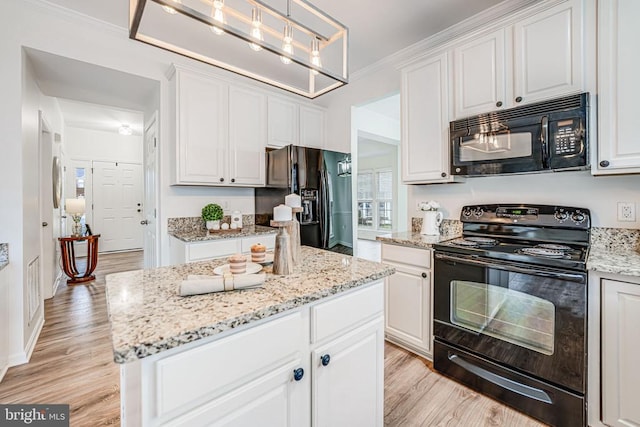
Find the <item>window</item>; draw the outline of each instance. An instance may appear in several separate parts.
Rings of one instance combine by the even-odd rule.
[[[393,226],[393,172],[390,170],[376,170],[374,171],[363,171],[358,174],[358,186],[357,190],[358,200],[358,228],[377,230],[391,230]]]

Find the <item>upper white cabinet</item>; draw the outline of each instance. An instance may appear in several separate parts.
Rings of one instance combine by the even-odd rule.
[[[454,99],[455,117],[460,118],[492,110],[502,106],[506,97],[506,87],[505,74],[506,70],[505,53],[505,30],[501,29],[492,33],[463,44],[454,49]]]
[[[268,101],[268,139],[267,143],[268,147],[279,148],[290,144],[321,149],[325,147],[326,110],[325,109],[310,105],[297,103],[291,100],[274,96],[269,96]]]
[[[593,174],[630,173],[640,172],[640,138],[637,131],[637,101],[640,96],[640,57],[637,53],[640,40],[640,26],[637,21],[640,14],[640,2],[636,0],[609,0],[598,2],[598,143],[597,160],[592,167]]]
[[[540,101],[584,90],[584,68],[583,53],[584,49],[581,0],[572,0],[539,12],[512,25],[479,37],[473,37],[454,48],[454,120],[481,113]]]
[[[448,96],[448,53],[443,53],[406,67],[401,71],[401,131],[402,179],[404,183],[411,184],[451,182],[453,179],[449,173],[449,161],[448,138],[449,123],[448,114],[449,109]]]
[[[171,78],[171,90],[175,119],[175,136],[176,152],[174,184],[183,185],[254,186],[264,185],[265,175],[266,115],[266,96],[254,90],[233,85],[208,75],[174,66]]]

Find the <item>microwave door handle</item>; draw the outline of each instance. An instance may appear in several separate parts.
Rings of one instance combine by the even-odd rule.
[[[543,116],[541,124],[541,134],[542,156],[542,164],[545,169],[549,167],[549,159],[548,136],[549,138],[548,129],[548,116]]]

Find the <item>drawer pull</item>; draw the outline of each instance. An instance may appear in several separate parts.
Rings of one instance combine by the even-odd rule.
[[[294,379],[295,381],[299,381],[303,378],[304,374],[304,369],[302,368],[298,368],[293,370],[294,375]]]
[[[331,359],[329,354],[326,354],[321,356],[321,363],[323,366],[327,366],[330,362],[330,358]]]

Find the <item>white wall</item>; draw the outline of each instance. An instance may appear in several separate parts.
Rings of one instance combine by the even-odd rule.
[[[134,135],[126,136],[115,132],[111,132],[66,126],[64,144],[65,152],[69,159],[76,160],[94,160],[143,164],[143,137]]]
[[[594,226],[605,227],[640,228],[640,221],[633,222],[617,222],[617,201],[635,202],[640,205],[640,175],[594,177],[587,171],[580,172],[567,172],[468,178],[465,183],[440,185],[410,185],[409,202],[409,216],[420,217],[415,208],[418,202],[434,199],[441,203],[445,218],[459,219],[461,207],[468,204],[499,203],[503,202],[560,205],[583,207],[591,210]],[[635,218],[640,220],[640,215]]]

